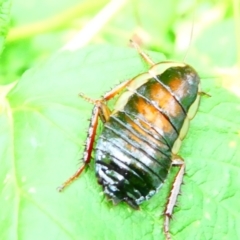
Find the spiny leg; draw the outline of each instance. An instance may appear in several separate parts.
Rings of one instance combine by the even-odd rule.
[[[131,40],[130,41],[130,42],[135,49],[136,49],[143,60],[151,66],[154,66],[155,64],[151,58],[144,52],[143,51],[137,43]]]
[[[109,100],[114,97],[114,96],[120,92],[131,83],[131,82],[135,80],[135,78],[132,78],[118,85],[114,88],[105,94],[103,97],[104,100]],[[131,40],[130,41],[130,42],[132,45],[137,51],[143,60],[152,67],[152,66],[156,65],[155,64],[151,58],[144,52],[143,51],[137,43]]]
[[[182,182],[183,182],[183,178],[185,170],[185,164],[183,160],[181,158],[176,156],[177,157],[172,160],[172,166],[178,166],[180,167],[178,173],[177,173],[173,183],[172,187],[168,200],[167,205],[164,212],[165,217],[164,224],[164,232],[167,240],[171,240],[171,237],[169,231],[169,223],[172,216],[174,207],[176,204],[178,195],[179,195]]]
[[[109,109],[105,103],[105,101],[108,101],[119,93],[128,85],[134,80],[130,79],[116,86],[116,87],[105,94],[102,99],[98,100],[94,100],[88,97],[81,93],[78,95],[86,101],[90,103],[95,104],[94,105],[88,131],[88,135],[86,141],[85,147],[83,155],[83,165],[79,167],[77,171],[66,181],[57,189],[62,192],[64,188],[69,185],[80,176],[83,171],[90,162],[91,160],[91,154],[93,150],[93,147],[97,129],[98,123],[98,117],[101,117],[100,118],[103,123],[107,122],[111,113],[110,109]]]
[[[151,76],[157,80],[159,83],[159,78],[158,80],[157,75],[153,69],[155,65],[159,65],[160,64],[155,64],[151,58],[144,52],[143,51],[138,44],[134,42],[131,39],[130,42],[132,45],[138,52],[141,57],[146,63],[150,65],[150,67],[148,71],[150,75]],[[160,63],[162,63],[168,65],[171,63],[167,62],[164,61]],[[169,67],[165,67],[166,69]]]
[[[87,138],[83,155],[83,165],[79,167],[75,173],[57,189],[62,192],[64,188],[70,184],[81,175],[81,174],[87,165],[90,163],[92,150],[93,150],[93,146],[97,128],[98,122],[99,110],[99,106],[96,104],[93,109],[92,114],[90,121]]]
[[[205,92],[201,91],[197,93],[201,96],[211,97],[211,95]]]
[[[106,93],[104,95],[102,99],[103,102],[103,100],[107,101],[114,97],[118,94],[125,88],[133,81],[135,80],[135,78],[131,78],[133,79],[130,79],[119,84],[112,89]]]
[[[110,100],[112,98],[126,87],[133,81],[136,79],[134,78],[132,78],[118,85],[114,88],[105,94],[103,97],[104,100]],[[143,60],[152,67],[152,66],[156,65],[155,64],[149,56],[145,53],[143,51],[137,43],[131,40],[130,41],[130,42],[132,45],[137,51]]]
[[[141,49],[139,45],[131,40],[130,41],[130,42],[132,45],[138,52],[141,57],[150,67],[148,71],[148,72],[155,80],[161,84],[162,84],[160,80],[157,77],[158,74],[163,72],[170,67],[179,66],[185,66],[185,64],[172,61],[162,61],[158,63],[156,63]],[[162,71],[159,71],[160,70]]]

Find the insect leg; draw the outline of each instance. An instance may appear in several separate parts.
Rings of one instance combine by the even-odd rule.
[[[131,40],[130,41],[130,42],[134,48],[138,51],[139,55],[141,56],[143,60],[151,66],[155,65],[155,64],[149,56],[145,53],[143,51],[136,42],[135,42]]]
[[[99,100],[95,100],[88,97],[81,93],[78,95],[86,101],[95,105],[92,112],[92,116],[90,120],[90,126],[89,124],[88,134],[84,151],[83,156],[83,165],[80,167],[78,169],[72,176],[59,187],[58,188],[59,191],[63,191],[64,188],[70,184],[76,179],[80,176],[83,171],[90,162],[91,160],[91,155],[93,148],[98,122],[98,118],[99,116],[103,123],[107,122],[111,113],[110,108],[109,110],[108,106],[104,103],[109,100],[119,93],[121,91],[135,79],[130,79],[116,86],[116,87],[105,94],[102,99]]]
[[[98,105],[96,103],[93,109],[91,118],[88,131],[88,134],[84,151],[83,156],[83,165],[80,167],[78,169],[73,175],[58,188],[59,191],[61,191],[67,186],[73,182],[73,181],[79,177],[87,165],[90,163],[91,159],[91,154],[93,149],[94,139],[95,139],[98,122],[98,118],[100,110]]]
[[[177,199],[178,196],[180,192],[180,188],[183,181],[183,179],[185,168],[185,164],[184,162],[180,157],[176,156],[172,161],[172,166],[178,166],[180,167],[178,172],[174,180],[171,191],[169,196],[167,205],[164,212],[165,216],[164,225],[164,231],[167,240],[170,240],[171,238],[169,231],[169,222],[173,213],[174,206],[176,205]]]
[[[205,92],[201,91],[197,93],[201,96],[211,97],[211,95]]]
[[[130,79],[119,84],[112,89],[106,93],[104,95],[102,101],[105,100],[105,101],[109,100],[114,97],[118,94],[132,82],[136,79],[135,78],[131,78],[133,79]]]

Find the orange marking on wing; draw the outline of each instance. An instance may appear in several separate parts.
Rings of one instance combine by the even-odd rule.
[[[178,92],[178,95],[183,96],[185,95],[188,90],[186,87],[187,87],[183,80],[177,77],[173,77],[168,83],[168,85],[171,89],[174,92]]]
[[[173,77],[168,83],[168,86],[174,91],[179,90],[179,89],[181,86],[183,82],[183,80],[177,77]]]
[[[144,99],[140,98],[139,98],[137,103],[136,101],[136,107],[140,115],[144,116],[145,119],[152,125],[160,129],[162,129],[163,132],[170,132],[174,131],[172,126],[169,122],[163,115],[160,111],[159,111],[153,106],[147,103]]]
[[[182,113],[182,109],[181,107],[176,100],[171,94],[170,92],[157,83],[156,83],[152,85],[150,91],[151,99],[156,102],[159,107],[161,108],[171,116],[174,117],[178,117],[178,115]]]

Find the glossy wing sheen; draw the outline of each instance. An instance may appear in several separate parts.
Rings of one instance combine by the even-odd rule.
[[[197,96],[198,92],[199,79],[197,73],[191,67],[187,65],[183,67],[175,67],[169,68],[164,72],[151,78],[145,83],[135,90],[122,110],[111,115],[109,121],[106,123],[97,143],[95,159],[96,161],[96,173],[98,178],[98,182],[103,186],[105,194],[116,203],[120,201],[124,201],[134,208],[138,208],[139,204],[153,196],[163,183],[171,166],[172,148],[179,134],[190,107],[194,102]]]

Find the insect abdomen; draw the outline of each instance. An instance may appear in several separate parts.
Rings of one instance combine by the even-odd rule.
[[[199,79],[195,71],[189,66],[168,68],[163,74],[154,76],[141,86],[136,89],[130,97],[122,110],[116,112],[110,116],[109,121],[105,123],[103,131],[99,138],[96,149],[97,149],[95,158],[96,162],[96,172],[99,183],[103,186],[105,194],[115,202],[124,201],[135,208],[143,201],[153,196],[165,180],[171,164],[171,156],[174,146],[180,135],[182,140],[186,134],[186,129],[183,134],[181,130],[187,117],[188,110],[197,98]]]

